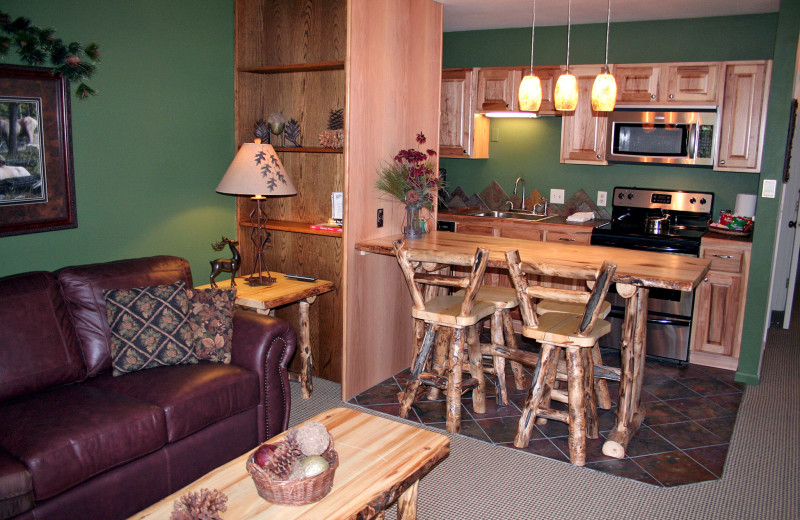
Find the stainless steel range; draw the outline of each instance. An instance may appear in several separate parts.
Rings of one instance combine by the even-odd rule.
[[[615,187],[613,197],[611,222],[594,229],[590,244],[692,256],[699,256],[701,238],[707,230],[712,215],[713,193]],[[651,288],[649,295],[647,341],[647,355],[688,362],[694,294],[684,292]],[[624,310],[624,299],[617,294],[609,292],[609,299],[613,307],[607,319],[612,322],[612,332],[600,346],[619,348]]]

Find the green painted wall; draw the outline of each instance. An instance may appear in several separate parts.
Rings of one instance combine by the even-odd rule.
[[[133,0],[129,1],[41,0],[4,0],[0,8],[14,18],[25,15],[38,27],[55,27],[57,36],[67,41],[98,42],[102,61],[90,83],[100,94],[83,102],[72,98],[72,127],[78,225],[76,229],[0,238],[0,276],[36,269],[50,270],[70,265],[168,253],[188,258],[196,281],[208,277],[208,260],[220,255],[209,246],[223,234],[234,236],[234,198],[215,193],[215,188],[235,153],[233,102],[233,0]],[[5,62],[18,64],[13,53]]]
[[[762,178],[779,179],[781,174],[798,32],[798,2],[783,0],[780,13],[762,15],[612,24],[608,60],[617,63],[775,59],[762,174],[720,173],[701,168],[642,166],[619,164],[606,166],[566,165],[559,163],[561,117],[546,117],[535,119],[492,119],[492,132],[499,132],[498,141],[490,143],[490,158],[485,160],[440,159],[450,187],[462,186],[468,194],[480,192],[494,179],[510,194],[516,177],[523,176],[529,190],[535,188],[547,197],[551,188],[564,188],[567,198],[581,188],[594,199],[598,190],[611,192],[615,186],[630,186],[702,190],[715,192],[715,212],[733,208],[737,192],[759,193]],[[741,360],[737,378],[750,383],[757,383],[766,311],[775,222],[780,193],[776,199],[759,199]],[[457,32],[444,34],[443,67],[454,67],[526,65],[530,62],[530,28]],[[570,64],[602,63],[604,59],[605,24],[592,24],[572,27]],[[567,27],[542,27],[536,29],[535,64],[542,65],[565,63]]]

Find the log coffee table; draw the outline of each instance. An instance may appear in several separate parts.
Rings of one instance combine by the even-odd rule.
[[[131,518],[139,520],[162,520],[170,517],[175,501],[188,492],[203,489],[215,489],[228,495],[227,510],[221,517],[239,520],[256,519],[283,519],[330,520],[360,518],[383,518],[383,510],[397,498],[399,520],[416,520],[416,509],[418,481],[435,465],[449,454],[449,439],[444,435],[347,408],[335,408],[309,419],[321,422],[331,433],[340,462],[335,474],[331,492],[318,502],[301,506],[288,506],[273,504],[261,498],[245,466],[249,452],[218,468]],[[285,433],[272,438],[269,442],[276,442],[284,438]]]

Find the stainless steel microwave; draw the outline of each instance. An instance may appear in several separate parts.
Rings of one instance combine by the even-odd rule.
[[[713,166],[717,135],[716,129],[717,113],[716,108],[702,109],[676,109],[672,107],[625,107],[616,109],[608,114],[608,126],[606,159],[610,162],[626,162],[701,166]]]

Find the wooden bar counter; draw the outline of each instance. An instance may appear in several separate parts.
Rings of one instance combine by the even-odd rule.
[[[567,271],[576,267],[599,268],[604,260],[609,259],[617,263],[617,269],[613,280],[617,285],[617,292],[626,299],[626,306],[621,349],[621,377],[616,422],[603,447],[603,454],[618,458],[623,458],[629,441],[644,419],[644,409],[640,406],[645,360],[648,293],[650,288],[661,288],[692,292],[708,273],[710,264],[708,260],[678,255],[638,251],[618,248],[551,242],[545,242],[434,231],[418,239],[405,241],[410,250],[410,258],[414,260],[414,250],[441,253],[443,259],[457,257],[470,258],[479,245],[490,249],[489,266],[506,268],[505,252],[517,248],[524,262],[541,263]],[[357,243],[355,248],[365,253],[393,255],[393,243],[403,235],[394,235]]]

